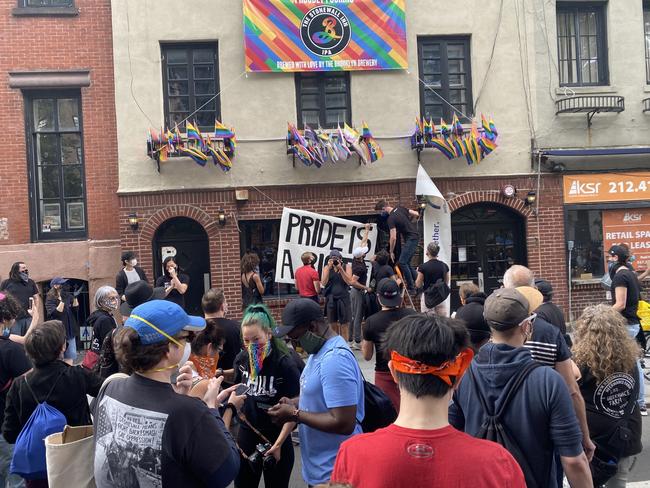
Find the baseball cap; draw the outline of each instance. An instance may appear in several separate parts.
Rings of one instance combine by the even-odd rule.
[[[629,253],[625,247],[618,245],[614,245],[609,249],[608,253],[612,256],[617,256],[620,260],[625,260],[629,257]]]
[[[537,289],[543,296],[545,300],[551,300],[553,293],[553,289],[551,283],[538,277],[535,281],[535,285]]]
[[[504,331],[514,328],[530,315],[529,308],[529,303],[525,296],[516,289],[502,288],[494,291],[485,301],[483,314],[485,319],[490,327],[498,331]]]
[[[353,251],[353,256],[354,258],[358,258],[363,256],[368,253],[369,249],[366,245],[362,247],[356,247]]]
[[[402,297],[400,293],[399,286],[396,281],[390,278],[384,278],[377,284],[377,296],[381,305],[388,307],[398,307],[402,301]]]
[[[54,286],[55,285],[61,285],[67,282],[69,280],[61,277],[54,277],[50,282],[50,287]]]
[[[125,290],[124,293],[126,300],[120,307],[120,313],[124,316],[129,316],[134,308],[148,301],[156,299],[165,299],[164,287],[160,287],[154,288],[144,280],[139,280],[128,285]]]
[[[315,320],[323,319],[323,313],[319,305],[311,299],[305,298],[300,298],[289,301],[282,312],[282,326],[276,326],[273,332],[275,337],[283,337],[296,327],[308,324]]]
[[[528,286],[522,286],[514,288],[525,297],[529,304],[528,313],[531,314],[543,303],[543,295],[536,289],[532,287]]]
[[[336,257],[340,259],[342,259],[342,255],[340,251],[336,250],[331,250],[329,257]]]
[[[178,305],[172,302],[164,300],[151,300],[138,306],[133,309],[129,318],[125,321],[124,326],[133,328],[138,334],[142,343],[146,345],[161,343],[169,339],[177,334],[182,330],[199,332],[204,329],[206,325],[205,319],[197,316],[190,316]]]

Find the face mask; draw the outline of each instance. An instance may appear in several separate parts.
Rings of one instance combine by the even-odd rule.
[[[177,271],[177,269],[178,268],[172,267],[168,269],[168,274],[171,275],[172,273]]]
[[[194,365],[198,374],[203,378],[211,378],[215,376],[219,359],[219,353],[215,357],[190,354],[190,360]]]
[[[381,211],[380,216],[384,218],[388,217],[389,213],[386,211]]]
[[[633,263],[636,259],[636,256],[635,255],[631,255],[628,260],[629,263]]]
[[[137,259],[132,259],[130,262],[131,266],[134,267],[136,266],[138,262]]]
[[[29,274],[27,270],[23,271],[25,272],[20,272],[19,275],[20,279],[24,282],[27,283],[29,279]]]
[[[189,342],[186,342],[184,348],[183,354],[181,359],[179,363],[179,367],[185,364],[189,359],[191,354],[191,346]]]
[[[249,368],[251,380],[255,380],[258,377],[263,365],[264,361],[271,351],[271,342],[270,340],[261,346],[258,342],[251,343],[246,346],[249,359]]]
[[[109,310],[116,310],[119,308],[119,304],[120,302],[118,298],[112,298],[107,301],[106,306]]]
[[[300,337],[298,341],[301,347],[309,354],[316,354],[320,349],[326,341],[323,337],[318,336],[310,331],[307,331],[304,335]]]

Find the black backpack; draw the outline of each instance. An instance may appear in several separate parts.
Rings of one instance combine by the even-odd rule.
[[[483,395],[477,385],[477,380],[473,372],[474,365],[470,366],[469,371],[469,378],[482,407],[484,414],[483,422],[475,438],[483,439],[495,442],[504,447],[515,458],[523,472],[525,479],[528,488],[540,488],[548,485],[546,483],[540,484],[535,478],[532,470],[522,450],[516,441],[511,435],[507,427],[502,423],[502,419],[509,405],[523,384],[526,377],[535,369],[542,366],[535,361],[531,361],[520,370],[511,382],[511,385],[505,394],[505,398],[498,411],[494,413],[490,410]]]

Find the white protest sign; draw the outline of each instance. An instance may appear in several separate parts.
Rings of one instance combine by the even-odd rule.
[[[344,264],[350,262],[353,258],[353,250],[360,246],[365,232],[365,224],[345,219],[285,207],[283,211],[279,235],[275,279],[276,283],[284,283],[293,284],[295,271],[302,266],[301,255],[308,251],[314,253],[317,257],[316,268],[320,275],[327,258],[332,250],[337,250],[342,254]],[[366,264],[370,270],[369,258],[374,255],[377,237],[377,228],[374,224],[369,232],[368,249]]]

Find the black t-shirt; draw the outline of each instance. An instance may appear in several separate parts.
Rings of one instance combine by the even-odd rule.
[[[222,330],[225,341],[223,347],[223,351],[219,358],[218,367],[225,370],[232,369],[236,356],[241,352],[242,348],[241,330],[240,325],[238,322],[225,318],[214,318],[205,320],[211,320]]]
[[[436,283],[439,279],[444,280],[444,275],[449,272],[449,268],[447,264],[437,259],[430,259],[430,260],[422,264],[418,267],[418,271],[422,273],[424,277],[424,281],[423,288],[426,290],[431,285]]]
[[[165,299],[169,301],[173,302],[184,308],[185,304],[185,295],[180,293],[177,289],[173,288],[170,292]],[[170,286],[172,280],[166,275],[164,274],[156,279],[155,287],[162,287],[166,288]],[[177,276],[181,283],[189,285],[190,281],[189,276],[183,273],[179,273]]]
[[[566,325],[564,315],[560,309],[554,303],[550,302],[543,302],[535,311],[538,317],[555,326],[560,330],[562,334],[566,334]]]
[[[404,207],[398,206],[391,211],[387,219],[387,224],[390,229],[397,228],[397,232],[403,236],[404,240],[408,240],[414,238],[419,239],[416,225],[411,221],[408,209]]]
[[[325,288],[325,295],[332,298],[337,299],[342,299],[349,298],[349,287],[345,281],[341,274],[333,269],[331,269],[329,273],[329,280],[327,285]]]
[[[92,327],[91,351],[100,354],[101,347],[104,342],[105,337],[117,326],[113,317],[107,312],[103,310],[96,310],[88,317],[87,322],[88,326]]]
[[[622,270],[616,272],[612,278],[611,288],[612,292],[612,304],[616,303],[615,289],[619,287],[625,287],[627,290],[627,294],[625,308],[621,311],[621,315],[626,318],[629,324],[639,324],[640,320],[637,314],[640,291],[638,279],[635,273],[624,267]]]
[[[391,278],[395,275],[395,271],[390,265],[386,264],[387,265],[375,265],[373,268],[373,275],[375,282],[375,288],[383,278]]]
[[[288,353],[283,355],[273,348],[270,354],[264,361],[261,371],[255,380],[251,380],[249,374],[250,365],[247,351],[242,351],[235,360],[235,384],[242,383],[250,387],[243,409],[245,415],[250,424],[259,430],[272,441],[276,439],[280,432],[282,426],[273,423],[266,411],[271,406],[276,405],[281,397],[294,398],[300,394],[300,372],[293,358]],[[241,423],[242,428],[248,428],[245,424]]]
[[[532,338],[523,346],[529,349],[534,360],[544,365],[554,367],[555,363],[564,361],[571,358],[571,352],[562,334],[558,328],[550,324],[541,318],[537,317],[534,322]]]
[[[367,282],[367,274],[368,270],[365,262],[355,259],[351,262],[352,274],[357,276],[359,283],[365,286]]]
[[[38,294],[38,289],[34,281],[30,279],[26,283],[21,280],[17,280],[7,279],[0,284],[0,291],[5,291],[11,294],[21,305],[21,310],[17,318],[20,319],[28,317],[30,315],[26,312],[30,307],[29,298]]]
[[[37,406],[37,402],[25,383],[26,379],[39,402],[47,401],[49,405],[57,409],[65,416],[67,424],[73,426],[89,425],[91,421],[87,395],[97,396],[103,380],[99,376],[80,366],[71,366],[61,361],[55,361],[44,366],[36,368],[26,376],[22,376],[14,381],[7,395],[4,422],[2,428],[4,436],[9,443],[14,443],[20,432]]]
[[[390,325],[404,317],[415,314],[415,310],[408,308],[402,308],[398,309],[382,310],[367,318],[363,330],[363,339],[374,343],[376,355],[375,371],[388,372],[388,359],[385,355],[382,346],[383,336]]]
[[[140,480],[146,480],[146,485],[166,488],[187,487],[226,487],[239,470],[239,454],[230,435],[216,410],[211,410],[199,399],[175,393],[170,384],[152,380],[134,373],[130,378],[113,380],[107,386],[105,391],[95,404],[95,481],[98,488],[112,488],[116,486],[144,486]]]
[[[642,423],[639,407],[635,407],[631,414],[625,415],[626,409],[632,408],[631,402],[636,403],[638,394],[637,382],[639,377],[637,368],[628,373],[618,372],[606,377],[602,382],[598,383],[588,367],[584,366],[580,369],[582,376],[578,383],[584,399],[590,436],[597,446],[615,455],[626,457],[638,454],[642,449],[641,441]],[[612,451],[613,447],[608,442],[617,424],[621,419],[631,431],[632,439],[623,452],[617,453]]]
[[[8,339],[4,339],[0,338],[0,424],[1,426],[4,418],[5,400],[9,389],[14,379],[22,375],[31,369],[32,365],[26,355],[23,346]]]

